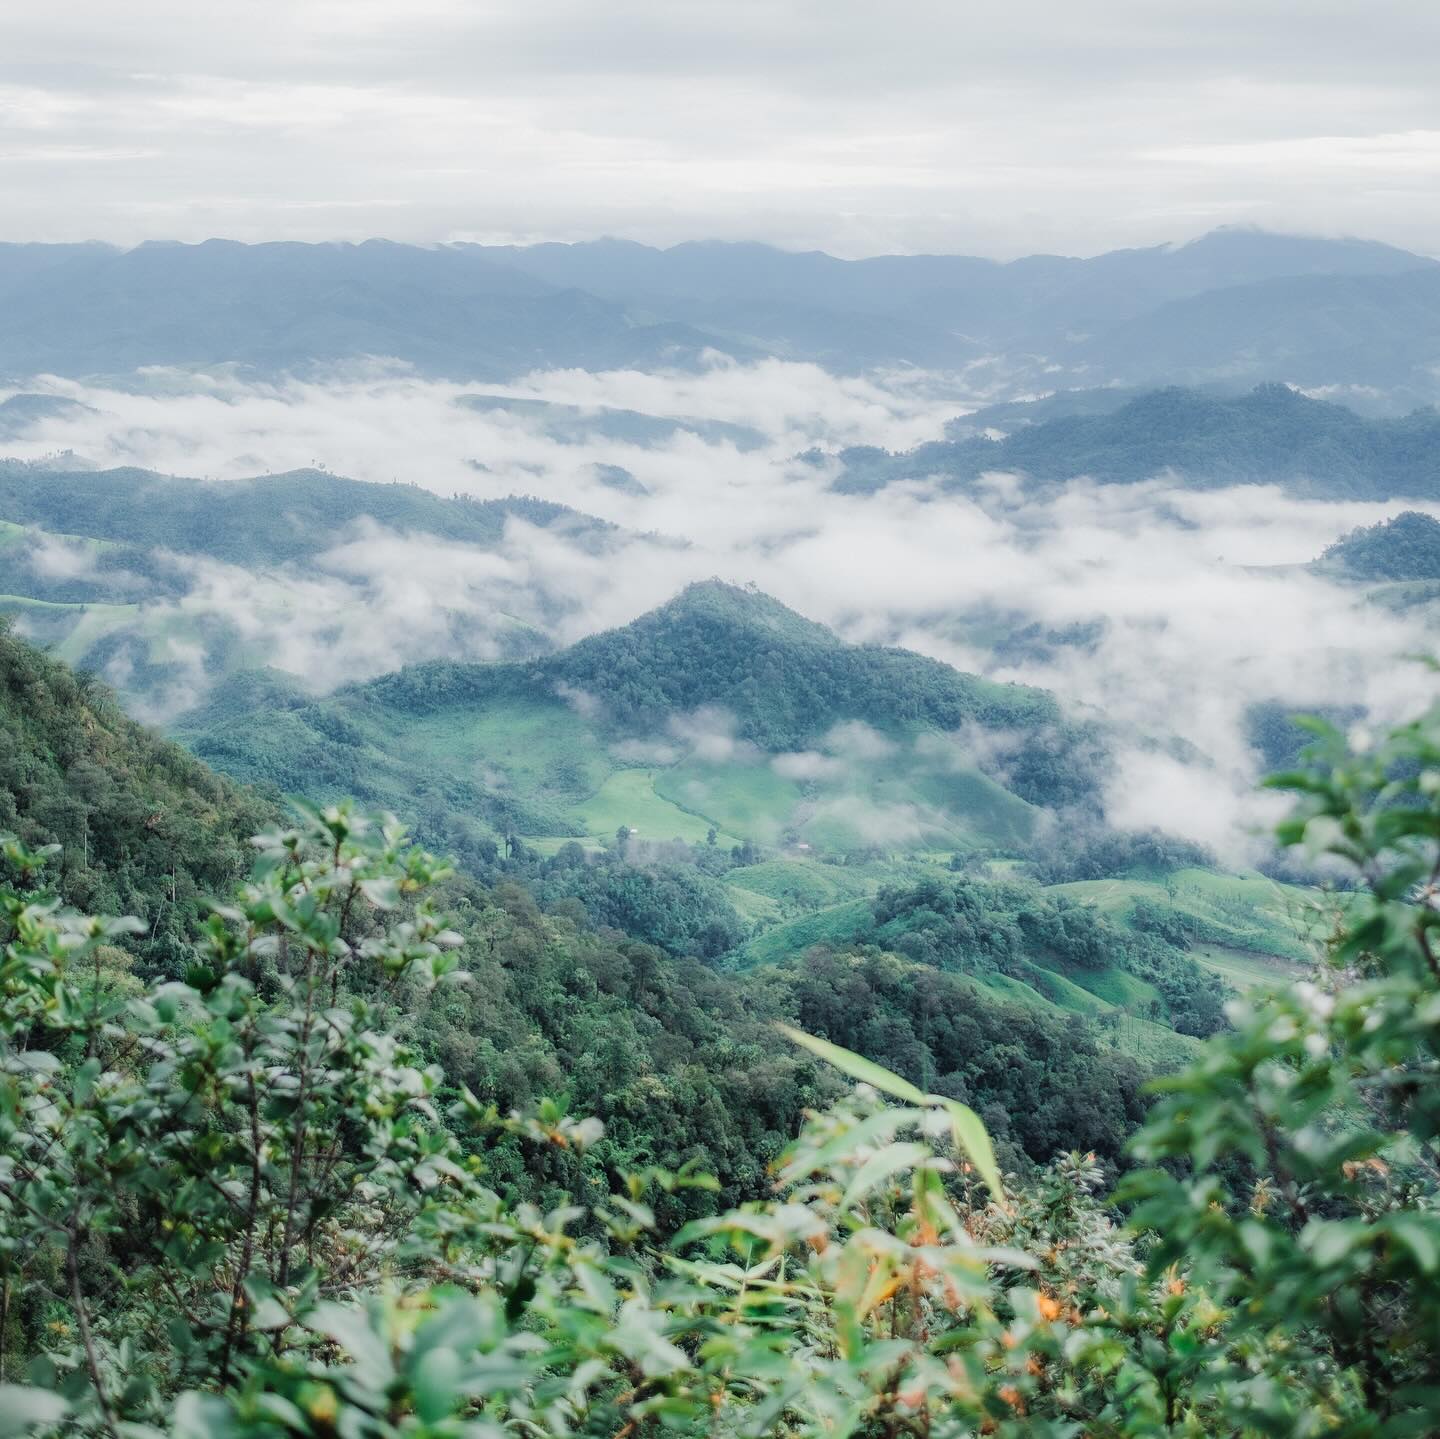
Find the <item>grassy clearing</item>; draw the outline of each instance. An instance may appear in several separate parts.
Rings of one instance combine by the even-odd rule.
[[[945,856],[981,845],[1019,845],[1032,833],[1036,811],[977,770],[956,768],[951,758],[905,745],[893,753],[872,760],[848,759],[840,783],[819,779],[803,784],[780,776],[768,762],[714,764],[691,758],[656,776],[656,790],[665,797],[761,844],[776,844],[788,829],[822,852],[852,852],[873,846],[903,854],[923,848]]]
[[[42,532],[35,528],[8,521],[0,520],[0,551],[34,545]],[[82,547],[92,553],[121,548],[114,542],[77,534],[47,530],[43,532],[46,539],[53,541],[60,541],[75,547]]]
[[[541,798],[548,803],[575,804],[602,788],[615,766],[586,721],[566,705],[516,701],[495,701],[479,709],[457,706],[433,715],[408,717],[397,731],[396,742],[433,760],[449,772],[475,780],[497,791]]]
[[[1141,1017],[1124,1007],[1110,1005],[1058,971],[1031,964],[1026,967],[1027,980],[999,974],[976,977],[976,982],[1012,1001],[1052,1010],[1057,1008],[1099,1020],[1101,1041],[1149,1066],[1167,1070],[1177,1069],[1197,1058],[1201,1051],[1200,1041],[1175,1033],[1165,1024]]]
[[[1123,923],[1137,899],[1145,899],[1189,921],[1195,941],[1302,964],[1310,957],[1313,939],[1326,928],[1322,913],[1324,896],[1319,891],[1281,884],[1258,875],[1229,875],[1201,869],[1178,870],[1165,881],[1132,878],[1082,881],[1052,887],[1054,892],[1090,903]]]
[[[825,943],[840,944],[854,938],[870,921],[870,908],[864,900],[855,900],[826,908],[775,926],[750,940],[735,953],[736,967],[743,968],[778,963],[816,944]]]
[[[1023,963],[1022,972],[1027,982],[1049,1003],[1070,1011],[1093,1017],[1111,1010],[1114,1006],[1058,971],[1033,963]]]
[[[1017,975],[989,974],[971,976],[977,984],[1014,1003],[1077,1014],[1100,1023],[1100,1040],[1148,1067],[1172,1071],[1194,1060],[1201,1051],[1200,1041],[1173,1032],[1165,1023],[1145,1017],[1159,993],[1148,983],[1120,969],[1088,971],[1076,967],[1046,966],[1032,961],[1023,963]],[[755,937],[736,954],[738,967],[778,964],[816,943],[843,943],[855,937],[869,915],[863,901],[831,907],[808,916],[778,924]]]
[[[912,791],[920,802],[954,818],[961,836],[973,845],[1021,845],[1032,836],[1038,810],[975,769],[938,769],[904,769],[894,777]]]
[[[635,830],[642,839],[662,841],[678,838],[688,843],[704,843],[710,829],[716,827],[711,819],[684,810],[655,791],[655,771],[643,769],[625,769],[614,772],[597,791],[576,808],[576,816],[587,832],[597,836],[614,835],[621,825]],[[719,834],[716,839],[729,847],[741,841],[728,834]]]
[[[1182,1035],[1157,1022],[1123,1014],[1117,1016],[1116,1026],[1110,1033],[1111,1041],[1118,1050],[1162,1071],[1175,1071],[1195,1062],[1204,1052],[1202,1041],[1189,1036]]]
[[[691,758],[657,773],[654,786],[657,794],[679,807],[705,816],[719,827],[762,844],[776,844],[801,798],[797,784],[778,775],[767,763],[745,764],[711,764]]]
[[[1165,1023],[1144,1017],[1126,1004],[1107,1003],[1096,991],[1104,986],[1107,980],[1097,975],[1098,983],[1082,986],[1076,980],[1077,970],[1069,978],[1058,971],[1031,964],[1025,966],[1029,982],[1003,975],[987,975],[980,982],[1003,996],[1027,1003],[1075,1012],[1100,1021],[1100,1040],[1146,1064],[1168,1069],[1178,1068],[1199,1056],[1202,1046],[1199,1040],[1176,1033]],[[1118,971],[1107,971],[1110,976],[1133,981],[1145,991],[1153,993],[1150,986]]]
[[[855,890],[842,884],[838,878],[819,865],[791,860],[774,860],[732,871],[725,879],[731,887],[748,890],[796,910],[813,910],[832,905],[855,894]]]
[[[1257,985],[1268,984],[1301,978],[1308,972],[1305,966],[1273,957],[1216,945],[1196,945],[1191,952],[1196,961],[1221,977],[1239,991]]]
[[[50,649],[58,659],[73,666],[80,666],[96,643],[113,630],[132,625],[142,616],[141,607],[135,604],[89,603],[69,603],[46,601],[15,595],[0,595],[0,613],[29,620],[35,628],[27,631],[34,642]]]
[[[735,885],[727,885],[727,892],[730,903],[742,919],[753,925],[769,926],[781,922],[787,917],[780,903],[770,896]]]
[[[1143,1013],[1155,1002],[1161,1002],[1160,993],[1153,985],[1126,970],[1113,966],[1095,970],[1086,969],[1077,965],[1065,965],[1058,963],[1045,963],[1042,968],[1063,978],[1070,984],[1109,1006],[1135,1013]]]
[[[733,904],[742,915],[753,922],[770,924],[792,920],[855,898],[873,895],[882,883],[905,877],[897,868],[882,866],[879,873],[869,873],[871,867],[829,865],[812,860],[777,859],[731,871],[724,879]]]

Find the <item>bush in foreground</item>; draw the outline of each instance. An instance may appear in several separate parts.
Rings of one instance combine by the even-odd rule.
[[[199,1436],[483,1439],[500,1435],[1416,1435],[1434,1432],[1440,1405],[1440,1052],[1440,713],[1357,755],[1325,733],[1305,770],[1278,781],[1300,795],[1282,838],[1347,860],[1363,879],[1314,983],[1248,996],[1192,1069],[1170,1079],[1134,1149],[1154,1166],[1127,1179],[1117,1213],[1096,1197],[1100,1171],[1083,1155],[1060,1156],[1033,1184],[1006,1184],[977,1116],[819,1038],[790,1036],[858,1082],[848,1100],[810,1119],[775,1175],[775,1197],[661,1233],[651,1205],[658,1192],[711,1184],[702,1174],[649,1170],[550,1212],[504,1202],[486,1186],[482,1150],[500,1132],[542,1153],[582,1152],[598,1129],[555,1104],[503,1117],[446,1084],[396,1037],[395,1022],[423,987],[462,981],[455,936],[424,898],[444,869],[387,822],[375,826],[338,807],[258,838],[255,877],[214,918],[186,979],[141,992],[110,943],[128,924],[67,913],[40,888],[45,858],[11,842],[0,997],[0,1437],[32,1430],[143,1439]]]

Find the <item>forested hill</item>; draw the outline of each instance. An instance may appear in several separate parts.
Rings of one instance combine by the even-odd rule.
[[[657,727],[677,715],[706,706],[721,706],[736,722],[735,734],[771,751],[801,748],[841,721],[856,719],[883,729],[911,723],[952,730],[970,722],[992,727],[1058,725],[1060,709],[1049,693],[1017,685],[992,683],[906,650],[845,644],[828,628],[805,619],[766,595],[717,581],[689,585],[677,598],[624,627],[584,639],[562,653],[531,663],[415,666],[372,682],[364,690],[384,703],[416,709],[461,698],[521,691],[541,696],[567,692],[609,729],[627,733]]]
[[[232,564],[260,566],[307,559],[334,546],[352,524],[366,518],[388,528],[471,544],[494,545],[501,539],[506,522],[513,517],[538,526],[567,525],[599,536],[613,527],[549,501],[516,496],[490,501],[443,497],[413,484],[365,482],[314,469],[212,482],[128,468],[102,471],[54,468],[15,461],[0,461],[0,520],[150,550],[206,555]]]
[[[418,664],[317,700],[277,677],[232,679],[177,724],[177,735],[211,765],[240,779],[327,799],[350,794],[414,817],[426,837],[474,863],[517,838],[549,852],[566,840],[610,841],[622,825],[650,841],[703,841],[712,830],[721,844],[801,845],[820,854],[849,855],[878,846],[954,850],[998,845],[1008,853],[1028,843],[1039,820],[1036,806],[1094,812],[1105,747],[1093,728],[1069,720],[1048,692],[988,682],[906,651],[848,645],[763,595],[708,581],[632,624],[531,662]]]
[[[1418,511],[1406,511],[1383,523],[1354,530],[1326,549],[1313,568],[1321,573],[1359,581],[1388,582],[1440,580],[1440,521]]]
[[[1324,750],[1287,783],[1307,799],[1280,831],[1356,864],[1329,953],[1363,959],[1369,984],[1265,983],[1230,1008],[1186,954],[1201,932],[1137,895],[1112,922],[1079,897],[957,875],[883,889],[851,906],[844,934],[743,974],[720,974],[588,922],[574,902],[544,912],[518,887],[470,884],[343,808],[262,843],[253,880],[235,891],[179,983],[140,983],[90,920],[35,900],[31,859],[6,846],[3,1016],[4,1252],[0,1434],[256,1439],[497,1433],[640,1435],[651,1422],[685,1435],[874,1433],[1432,1435],[1440,1210],[1434,1175],[1435,912],[1406,898],[1433,864],[1440,726],[1433,710],[1358,754]],[[22,829],[69,828],[70,891],[129,872],[149,882],[216,839],[219,860],[233,843],[225,789],[180,753],[125,726],[85,684],[0,634],[0,798]],[[1164,1037],[1194,1057],[1146,1113],[1146,1066],[1123,1048],[1136,1004],[1210,1038]],[[575,845],[530,872],[543,878],[597,864]],[[189,959],[181,925],[170,960]],[[692,862],[727,861],[705,844]]]
[[[1069,413],[1032,425],[1019,424],[1001,440],[983,437],[931,443],[901,454],[863,448],[842,451],[837,490],[869,493],[895,481],[938,476],[946,486],[965,487],[987,472],[1017,472],[1037,485],[1055,485],[1083,475],[1107,483],[1134,483],[1170,473],[1191,488],[1215,488],[1239,484],[1277,484],[1310,498],[1440,498],[1440,412],[1427,408],[1398,419],[1367,419],[1337,404],[1311,399],[1281,384],[1266,384],[1238,397],[1176,387],[1146,392],[1105,413]]]
[[[192,932],[204,898],[225,892],[249,866],[248,837],[275,818],[275,810],[266,800],[210,771],[186,751],[128,720],[104,686],[47,658],[19,640],[0,621],[0,832],[12,833],[31,846],[58,844],[64,848],[57,869],[61,893],[71,902],[97,912],[135,914],[148,927],[138,946],[156,969],[177,974],[185,935]]]
[[[880,830],[891,834],[901,805],[908,837],[942,845],[1021,842],[1033,826],[1035,803],[1065,808],[1093,797],[1098,742],[1090,730],[1067,721],[1053,697],[1043,691],[986,681],[907,651],[850,645],[763,595],[714,581],[692,586],[674,600],[631,624],[531,662],[419,664],[316,701],[275,682],[222,684],[208,705],[185,718],[178,733],[208,762],[242,779],[269,781],[287,792],[351,793],[417,814],[463,854],[497,836],[604,838],[622,821],[655,838],[701,837],[712,827],[731,842],[792,840],[848,850]],[[971,728],[996,734],[1004,759],[983,773],[959,737]],[[856,749],[849,731],[856,725],[879,736]]]
[[[473,984],[443,988],[407,1018],[408,1032],[426,1054],[443,1060],[450,1079],[504,1110],[565,1089],[583,1093],[608,1128],[600,1162],[624,1168],[655,1161],[674,1167],[690,1159],[719,1175],[731,1199],[767,1193],[766,1167],[792,1135],[803,1110],[836,1091],[834,1083],[787,1049],[773,1031],[776,1018],[866,1046],[875,1057],[992,1111],[1007,1164],[1044,1159],[1061,1143],[1083,1143],[1118,1163],[1124,1138],[1142,1113],[1142,1067],[1078,1014],[1042,1001],[1011,1001],[983,983],[997,964],[968,966],[944,948],[953,924],[918,964],[879,951],[793,953],[783,965],[743,975],[717,974],[678,949],[668,954],[623,929],[609,910],[598,930],[573,899],[576,861],[565,855],[544,865],[516,864],[490,888],[462,875],[448,882],[444,899],[464,937]],[[64,849],[50,873],[64,899],[97,913],[136,915],[144,928],[127,943],[146,978],[177,977],[191,971],[208,898],[225,896],[251,865],[249,837],[282,818],[266,798],[218,776],[186,751],[125,719],[107,691],[0,629],[0,832]],[[539,1200],[575,1176],[572,1168],[525,1168],[518,1151],[489,1155],[494,1182]],[[614,860],[594,866],[598,881],[641,882],[648,872]],[[1065,906],[1034,896],[1027,924],[1053,927]],[[1044,963],[1054,944],[1048,929],[1019,947]],[[266,717],[259,714],[251,730],[264,743]]]

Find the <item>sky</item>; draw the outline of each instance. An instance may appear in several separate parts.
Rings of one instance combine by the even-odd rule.
[[[754,239],[846,255],[932,251],[1011,256],[1045,250],[1080,254],[1188,238],[1222,224],[1367,237],[1440,254],[1440,6],[1417,0],[1008,0],[1003,6],[963,0],[257,0],[218,6],[186,0],[57,0],[48,6],[8,4],[0,17],[0,240],[355,239],[378,235],[402,241],[584,239],[608,233],[664,245],[694,238]]]

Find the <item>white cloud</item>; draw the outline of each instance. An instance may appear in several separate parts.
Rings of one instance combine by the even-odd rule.
[[[568,684],[563,681],[557,681],[555,688],[558,695],[579,715],[584,718],[598,718],[602,712],[603,708],[601,700],[593,694],[581,688]]]
[[[885,758],[895,752],[895,743],[865,723],[857,721],[849,721],[834,726],[826,735],[823,743],[827,751],[843,760],[863,762],[871,762]]]
[[[1300,22],[1289,0],[1218,0],[1200,9],[1124,0],[1036,0],[980,9],[928,0],[670,4],[662,0],[442,3],[438,0],[258,0],[230,9],[160,0],[129,10],[97,0],[62,7],[10,6],[0,23],[0,170],[8,179],[3,230],[11,238],[279,238],[627,235],[664,243],[706,234],[869,253],[890,250],[1093,250],[1172,239],[1233,219],[1375,233],[1409,245],[1433,246],[1440,206],[1426,137],[1440,131],[1432,69],[1440,28],[1433,7],[1407,0],[1311,0]]]
[[[512,520],[494,551],[366,527],[338,540],[307,572],[259,575],[209,562],[188,561],[189,594],[161,612],[195,626],[207,615],[227,618],[252,654],[323,687],[431,656],[493,658],[529,627],[557,645],[630,621],[696,579],[747,581],[855,641],[904,645],[962,667],[1052,689],[1077,713],[1094,715],[1132,739],[1142,783],[1111,793],[1114,815],[1162,822],[1212,843],[1223,833],[1243,847],[1257,765],[1241,721],[1250,702],[1279,698],[1297,707],[1364,702],[1383,720],[1402,716],[1429,695],[1427,677],[1400,656],[1433,647],[1433,623],[1423,611],[1394,614],[1298,569],[1343,532],[1407,506],[1298,501],[1271,487],[1188,492],[1163,479],[1125,487],[1079,482],[1039,500],[1010,485],[941,497],[927,484],[894,485],[874,497],[831,493],[828,470],[793,461],[800,447],[868,442],[899,448],[938,435],[945,419],[975,401],[958,380],[930,375],[841,381],[811,367],[772,362],[685,375],[537,374],[512,390],[522,397],[741,421],[761,428],[767,443],[746,451],[686,434],[653,449],[621,442],[557,443],[534,416],[471,412],[453,403],[462,390],[389,372],[351,372],[328,383],[250,386],[230,377],[154,376],[145,394],[54,381],[52,387],[97,411],[43,421],[21,451],[34,457],[67,446],[98,460],[225,476],[325,463],[365,478],[413,480],[440,493],[496,497],[518,490],[601,515],[626,528],[598,548],[565,531]],[[702,715],[662,740],[669,751],[732,759],[742,750],[724,716]],[[886,741],[861,727],[831,734],[821,756],[791,755],[778,762],[796,778],[822,758],[877,757]],[[1180,739],[1209,758],[1203,772],[1155,759],[1153,741]],[[595,462],[623,464],[648,492],[624,495],[595,481]],[[1091,626],[1084,647],[1045,643],[1044,632]],[[1042,643],[1006,649],[1004,642],[1033,625]],[[973,734],[959,736],[963,752],[992,764]]]
[[[39,532],[33,532],[33,542],[26,552],[28,563],[34,574],[45,579],[70,580],[87,577],[94,572],[96,557],[95,547],[80,542]]]
[[[781,777],[797,781],[816,781],[837,780],[843,777],[847,769],[845,762],[839,758],[813,751],[779,753],[771,759],[771,766]]]
[[[855,794],[848,794],[824,801],[813,810],[809,822],[816,825],[836,826],[855,833],[863,842],[880,846],[897,845],[914,842],[923,835],[926,825],[925,817],[917,806],[902,802],[873,802]]]
[[[1251,774],[1244,770],[1228,774],[1151,751],[1131,750],[1121,752],[1106,798],[1107,819],[1122,828],[1143,830],[1153,828],[1184,835],[1205,845],[1218,854],[1238,861],[1270,849],[1269,831],[1288,809],[1289,801],[1281,794],[1254,789]]]
[[[736,736],[736,718],[720,707],[707,706],[672,718],[668,725],[669,733],[680,743],[684,751],[702,762],[712,764],[757,763],[761,756],[753,744]]]

